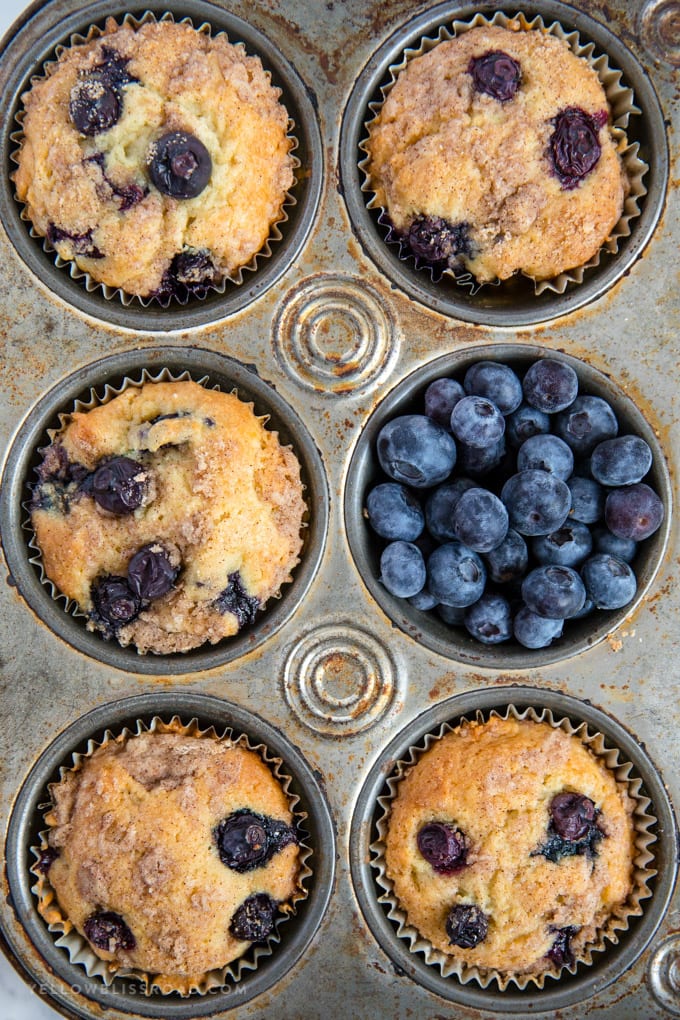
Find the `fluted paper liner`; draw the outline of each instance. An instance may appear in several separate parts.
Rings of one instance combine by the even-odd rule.
[[[430,51],[440,43],[458,36],[475,27],[492,25],[506,28],[519,25],[522,31],[537,29],[565,41],[576,56],[583,58],[595,70],[604,89],[612,119],[610,129],[625,172],[628,188],[620,218],[611,234],[593,257],[582,265],[566,271],[551,279],[539,280],[521,271],[522,275],[533,281],[536,297],[549,290],[562,295],[570,283],[578,284],[583,282],[585,271],[599,266],[603,250],[614,255],[618,250],[620,240],[631,234],[631,223],[640,213],[639,201],[648,191],[642,180],[649,167],[639,156],[639,144],[627,142],[626,130],[631,114],[642,112],[635,104],[633,90],[621,83],[622,73],[610,66],[608,57],[605,53],[596,54],[594,43],[582,43],[576,30],[568,32],[557,22],[547,24],[540,14],[529,20],[522,12],[510,18],[501,11],[489,18],[479,12],[469,21],[453,20],[449,25],[440,26],[435,36],[425,36],[417,47],[404,49],[401,60],[388,68],[389,80],[381,89],[382,101],[368,103],[373,116],[364,122],[366,137],[359,146],[367,155],[358,164],[364,175],[361,189],[368,197],[367,208],[378,212],[378,222],[387,229],[386,244],[397,247],[399,258],[411,261],[417,269],[429,272],[434,283],[444,275],[474,293],[487,286],[497,286],[504,281],[497,280],[487,283],[479,283],[470,272],[445,269],[442,273],[414,256],[391,227],[388,211],[378,203],[370,178],[370,158],[367,147],[368,135],[371,124],[377,117],[382,105],[401,72],[412,59]]]
[[[30,870],[37,880],[32,889],[38,900],[38,910],[55,938],[55,945],[65,950],[71,963],[83,967],[88,977],[102,980],[105,985],[111,985],[116,977],[131,978],[143,984],[146,995],[178,993],[183,996],[207,993],[214,989],[235,984],[251,971],[256,970],[262,958],[271,956],[282,937],[279,930],[307,896],[309,883],[313,873],[309,860],[313,852],[304,840],[304,822],[308,815],[300,807],[299,797],[290,790],[292,779],[286,772],[283,761],[271,753],[263,743],[254,744],[245,733],[234,738],[229,728],[219,735],[213,726],[202,730],[194,717],[186,724],[175,714],[167,723],[156,715],[148,725],[138,719],[133,730],[126,726],[118,735],[107,729],[100,740],[89,739],[86,753],[73,753],[72,764],[60,767],[60,780],[69,772],[78,772],[91,753],[111,742],[124,740],[147,732],[170,733],[227,741],[233,746],[239,745],[258,754],[268,766],[286,794],[299,838],[297,890],[288,902],[280,905],[273,932],[264,944],[254,944],[245,950],[243,955],[221,968],[175,982],[165,975],[157,975],[122,967],[113,961],[105,961],[93,952],[89,943],[62,912],[49,881],[49,874],[43,874],[38,867],[41,853],[48,848],[48,834],[53,823],[51,815],[52,803],[41,805],[48,828],[40,832],[40,845],[30,848],[36,860]]]
[[[78,266],[75,260],[63,259],[46,237],[39,233],[33,225],[25,204],[15,195],[15,199],[21,206],[21,218],[26,224],[31,237],[42,243],[43,250],[54,257],[56,268],[68,270],[72,279],[82,283],[88,293],[99,291],[107,300],[119,299],[125,307],[137,302],[143,307],[156,306],[167,307],[174,302],[184,306],[191,300],[202,300],[212,293],[224,294],[228,284],[242,286],[245,273],[257,272],[259,262],[272,256],[272,244],[276,245],[284,239],[280,228],[289,220],[289,210],[298,203],[295,197],[289,190],[284,196],[278,218],[270,226],[270,233],[261,249],[246,263],[229,275],[202,288],[201,292],[183,296],[142,297],[99,282]],[[189,16],[177,20],[170,10],[159,17],[147,10],[139,18],[127,13],[118,23],[114,17],[107,20],[116,22],[116,27],[138,28],[143,24],[168,21],[188,25],[205,35],[213,37],[212,27],[206,22],[196,26]],[[90,27],[86,35],[74,33],[66,44],[59,44],[55,50],[57,60],[66,50],[101,37],[105,34],[97,25]],[[23,127],[24,111],[22,107],[17,113],[15,120],[17,128],[9,137],[17,147],[11,154],[12,161],[17,165],[23,140]],[[295,179],[302,163],[295,154],[299,142],[294,132],[295,124],[289,115],[287,136],[290,146],[291,167]],[[57,61],[47,61],[42,68],[42,73],[31,76],[30,85],[49,76]],[[231,44],[245,52],[246,48],[242,41]],[[271,81],[271,73],[264,67],[266,77]],[[226,31],[215,34],[227,36]]]
[[[376,870],[376,882],[383,891],[377,901],[388,908],[388,918],[397,924],[397,936],[407,942],[411,952],[423,954],[426,964],[439,968],[443,977],[458,979],[464,984],[474,980],[486,989],[495,979],[501,991],[512,985],[522,990],[533,985],[541,989],[548,977],[556,979],[563,969],[574,975],[580,966],[592,965],[596,953],[606,950],[608,944],[618,944],[620,934],[628,930],[630,919],[644,913],[641,901],[653,895],[648,884],[656,873],[653,854],[648,847],[658,838],[650,831],[656,820],[651,801],[642,791],[642,780],[631,775],[633,764],[622,760],[618,749],[607,744],[607,739],[602,733],[592,730],[585,721],[575,726],[568,718],[555,715],[549,708],[537,709],[530,707],[519,711],[512,703],[504,710],[478,711],[474,717],[462,716],[450,724],[445,722],[436,731],[426,734],[418,744],[410,748],[406,757],[396,763],[386,782],[390,792],[377,798],[382,812],[376,823],[378,838],[370,845],[371,865]],[[636,853],[633,862],[632,889],[626,901],[614,910],[599,931],[597,940],[584,946],[572,964],[535,974],[509,974],[456,961],[453,957],[435,948],[408,922],[406,913],[394,894],[393,883],[387,876],[384,856],[391,802],[395,796],[400,782],[422,754],[443,736],[465,721],[485,721],[492,716],[547,723],[578,739],[611,771],[619,785],[623,785],[634,804],[632,820]]]
[[[211,383],[208,375],[194,376],[187,370],[180,373],[173,373],[167,367],[153,373],[144,367],[138,377],[125,376],[117,387],[106,382],[101,390],[92,386],[86,399],[79,398],[75,400],[71,409],[60,413],[58,427],[45,430],[51,444],[67,426],[73,414],[89,411],[98,406],[104,405],[125,391],[129,386],[140,387],[147,383],[192,381],[207,388],[219,390],[220,385]],[[28,548],[32,551],[28,561],[39,571],[39,579],[48,590],[55,601],[63,603],[65,612],[76,618],[80,618],[88,621],[88,630],[97,630],[89,624],[89,617],[82,610],[77,602],[60,591],[45,572],[42,554],[31,520],[31,499],[21,505],[27,516],[22,520],[22,528],[28,535]],[[266,414],[258,417],[264,426],[269,421],[270,415]],[[48,448],[49,444],[37,448],[37,453],[41,454]],[[272,599],[281,598],[281,591],[271,596]],[[230,392],[238,397],[238,390],[235,386]],[[308,522],[303,519],[302,528],[308,527]],[[247,405],[254,408],[251,400]],[[272,430],[273,435],[279,434]],[[186,654],[180,652],[171,654]]]

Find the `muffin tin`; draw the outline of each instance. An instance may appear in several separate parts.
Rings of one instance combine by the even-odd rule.
[[[476,294],[416,276],[384,246],[361,189],[359,137],[386,68],[404,46],[450,20],[495,11],[495,4],[329,3],[231,4],[193,0],[132,6],[108,0],[75,9],[64,0],[32,6],[3,41],[0,86],[12,111],[2,128],[0,264],[6,298],[1,325],[5,372],[0,423],[5,455],[0,513],[5,569],[0,622],[6,712],[1,739],[0,806],[6,862],[0,908],[0,942],[27,981],[66,1016],[155,1017],[382,1016],[524,1016],[557,1010],[569,1020],[589,1015],[620,1020],[680,1015],[676,805],[680,803],[680,651],[676,623],[680,606],[676,479],[679,298],[670,278],[680,234],[666,131],[678,122],[673,40],[665,30],[665,3],[581,0],[572,7],[551,0],[501,8],[560,22],[607,52],[633,89],[643,115],[635,119],[643,157],[650,167],[642,213],[619,252],[562,295],[491,287]],[[362,507],[371,468],[370,439],[381,422],[435,375],[481,357],[524,360],[551,353],[578,360],[582,374],[613,397],[616,410],[655,446],[655,480],[667,506],[666,523],[652,542],[637,603],[554,653],[483,653],[426,631],[420,617],[399,615],[375,581]],[[9,183],[12,117],[23,83],[61,41],[108,15],[148,10],[208,21],[262,56],[291,109],[299,145],[298,198],[272,255],[227,294],[164,309],[106,300],[54,265],[27,231]],[[370,855],[378,797],[395,760],[424,733],[445,721],[511,704],[546,709],[599,730],[631,760],[656,814],[653,893],[636,923],[593,964],[529,994],[441,976],[400,941],[380,902]],[[25,503],[37,446],[74,399],[146,369],[153,375],[164,368],[239,389],[300,454],[310,512],[303,558],[290,585],[249,634],[188,656],[143,657],[90,635],[41,582],[25,526]],[[271,956],[218,996],[156,998],[119,979],[108,989],[68,960],[37,915],[29,867],[46,782],[75,747],[133,719],[175,714],[241,730],[272,747],[288,765],[310,819],[310,894]]]

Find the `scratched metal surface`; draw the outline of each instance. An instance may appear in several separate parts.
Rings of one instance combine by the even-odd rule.
[[[107,355],[157,346],[205,348],[253,366],[307,425],[321,454],[330,497],[329,523],[321,562],[301,603],[272,636],[232,661],[187,673],[150,675],[108,665],[64,642],[28,607],[4,565],[0,597],[1,708],[0,743],[0,812],[3,841],[18,792],[43,750],[86,711],[135,695],[168,692],[213,695],[266,720],[298,748],[324,789],[336,829],[336,872],[328,909],[301,958],[274,986],[229,1012],[229,1016],[298,1018],[318,1016],[488,1018],[507,1013],[607,1020],[654,1020],[680,1012],[680,991],[666,983],[666,1006],[653,995],[669,966],[662,946],[680,930],[680,899],[676,893],[649,945],[615,982],[557,1010],[540,992],[516,1005],[491,991],[485,1003],[442,997],[403,972],[377,942],[361,910],[361,896],[349,864],[352,817],[363,786],[385,746],[420,715],[452,697],[519,684],[572,697],[603,710],[645,747],[675,804],[680,804],[680,653],[677,620],[680,602],[678,531],[675,523],[657,576],[641,606],[608,639],[572,657],[540,667],[474,667],[430,651],[392,624],[363,583],[347,541],[343,507],[350,458],[365,423],[385,392],[433,357],[475,344],[524,343],[567,352],[608,375],[632,398],[659,438],[677,497],[680,294],[677,263],[678,223],[677,130],[680,116],[677,71],[640,41],[641,3],[587,1],[574,6],[609,27],[644,65],[661,101],[670,147],[670,183],[662,216],[649,243],[622,278],[602,296],[575,311],[522,329],[469,324],[416,302],[381,272],[356,237],[339,181],[338,154],[341,120],[356,80],[374,52],[400,25],[428,10],[428,5],[405,0],[302,3],[297,0],[235,0],[228,9],[270,38],[305,83],[312,108],[317,111],[324,154],[323,187],[317,212],[301,252],[272,287],[241,310],[190,329],[112,326],[73,307],[38,281],[0,230],[1,334],[3,353],[2,447],[7,448],[36,402],[66,375]],[[23,973],[64,1015],[99,1017],[103,1008],[52,973],[26,935],[9,898],[5,871],[0,908],[4,946]],[[125,1013],[109,1006],[106,1016],[145,1015],[138,998]],[[677,55],[677,36],[666,43],[665,55]],[[6,72],[0,62],[0,92]]]

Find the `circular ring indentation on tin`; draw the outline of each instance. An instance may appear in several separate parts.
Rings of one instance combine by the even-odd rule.
[[[289,652],[284,669],[284,692],[289,705],[298,718],[308,727],[316,732],[337,735],[352,735],[371,727],[387,712],[394,701],[397,683],[396,668],[388,651],[382,643],[366,631],[347,623],[325,623],[306,633]]]
[[[675,66],[680,66],[680,0],[650,0],[641,11],[639,23],[642,42],[652,56]]]
[[[345,110],[341,126],[339,161],[341,188],[357,238],[380,271],[409,296],[434,311],[464,321],[494,326],[517,327],[543,322],[569,313],[600,297],[633,266],[651,238],[663,210],[669,175],[669,155],[663,111],[649,77],[634,55],[608,28],[571,6],[555,0],[530,0],[519,7],[501,8],[510,17],[521,13],[528,21],[537,16],[558,22],[566,32],[577,31],[582,44],[592,43],[622,73],[624,82],[631,88],[642,115],[632,117],[627,130],[628,142],[639,144],[639,156],[650,166],[644,178],[647,194],[640,199],[640,214],[631,221],[631,234],[620,239],[617,253],[603,252],[598,266],[587,269],[582,283],[570,283],[562,295],[547,289],[538,295],[528,278],[514,277],[498,286],[483,286],[474,293],[445,277],[435,283],[428,273],[415,269],[412,260],[402,261],[384,239],[384,230],[378,222],[378,211],[367,209],[367,194],[362,191],[364,153],[361,146],[366,134],[365,124],[371,117],[370,104],[381,101],[381,87],[389,80],[389,68],[398,62],[409,48],[417,48],[422,37],[434,37],[439,29],[455,20],[471,20],[480,9],[478,4],[441,3],[400,26],[374,53],[358,77]]]
[[[212,696],[163,691],[105,704],[78,719],[55,739],[38,759],[19,792],[9,822],[5,854],[11,902],[16,915],[34,948],[27,947],[26,938],[9,928],[5,934],[11,949],[31,977],[56,1003],[87,1019],[92,1016],[93,1003],[120,1016],[136,1015],[163,1020],[191,1020],[242,1005],[280,980],[301,958],[319,926],[327,908],[333,886],[335,866],[335,835],[329,808],[314,773],[300,752],[272,725],[242,708]],[[299,799],[299,810],[304,813],[305,841],[311,846],[309,895],[299,903],[296,914],[287,921],[278,947],[236,983],[223,989],[185,999],[156,993],[149,996],[141,994],[138,982],[116,978],[109,987],[70,961],[64,950],[59,948],[37,909],[31,887],[36,879],[29,871],[31,846],[39,845],[39,831],[45,827],[41,804],[46,798],[47,785],[59,779],[60,766],[70,767],[73,752],[85,753],[90,739],[100,739],[105,730],[116,731],[165,715],[197,720],[203,729],[230,730],[247,735],[253,743],[260,743],[281,760],[292,779],[290,789]]]
[[[364,917],[375,938],[395,966],[418,984],[447,1000],[481,1010],[523,1016],[561,1009],[598,993],[629,969],[648,945],[660,925],[671,902],[678,868],[678,833],[673,810],[664,783],[639,741],[620,723],[590,703],[552,690],[516,685],[469,691],[442,702],[412,720],[381,752],[371,768],[358,797],[351,823],[349,849],[352,881]],[[397,936],[395,925],[388,917],[388,908],[377,901],[381,894],[376,883],[370,848],[377,836],[376,821],[384,812],[377,799],[388,793],[387,780],[397,762],[405,759],[410,748],[418,746],[426,734],[436,732],[444,722],[455,726],[458,719],[507,708],[511,704],[519,711],[529,708],[550,710],[556,718],[568,718],[576,728],[582,723],[604,736],[608,746],[618,749],[633,766],[631,777],[642,780],[640,793],[650,799],[656,824],[651,831],[658,837],[651,845],[657,874],[649,883],[653,896],[642,900],[643,914],[631,918],[628,930],[618,934],[619,941],[594,957],[592,964],[572,974],[563,972],[559,979],[540,989],[532,985],[523,991],[510,985],[501,992],[492,984],[484,988],[472,980],[464,984],[456,976],[444,977],[435,966],[427,964],[418,953],[411,952],[407,942]]]
[[[392,315],[380,296],[357,277],[334,274],[318,274],[302,281],[283,301],[274,323],[274,349],[280,363],[289,376],[307,389],[335,394],[345,394],[374,382],[396,355],[396,331]]]
[[[42,621],[68,644],[101,662],[133,674],[179,675],[218,667],[254,650],[280,629],[306,594],[322,557],[328,527],[329,497],[325,470],[316,444],[299,416],[256,371],[222,354],[198,348],[159,347],[123,352],[89,364],[56,384],[34,407],[19,428],[7,456],[0,491],[0,524],[3,546],[11,576],[23,598]],[[139,655],[134,646],[123,647],[87,630],[85,617],[71,615],[53,597],[47,584],[40,580],[40,570],[29,544],[32,533],[24,528],[26,513],[21,505],[30,499],[30,485],[35,479],[34,469],[39,462],[38,449],[49,444],[48,429],[60,428],[60,414],[71,412],[76,399],[88,400],[91,390],[102,392],[106,384],[116,388],[124,379],[135,379],[145,369],[153,378],[166,368],[173,377],[187,372],[192,379],[226,392],[235,390],[241,400],[253,404],[255,415],[268,417],[267,429],[277,433],[282,446],[291,446],[298,459],[308,512],[302,532],[303,544],[298,565],[294,568],[292,581],[282,586],[280,598],[271,598],[255,623],[215,645],[205,645],[188,652],[162,655]]]
[[[353,451],[347,472],[344,499],[345,528],[351,551],[362,578],[374,599],[395,624],[419,643],[444,656],[470,665],[506,669],[526,669],[553,663],[589,649],[609,635],[641,605],[662,563],[670,537],[673,515],[673,490],[666,460],[657,435],[630,397],[622,391],[610,377],[571,355],[533,345],[496,343],[463,349],[440,357],[407,376],[380,403],[364,427]],[[632,564],[637,578],[637,590],[633,601],[619,610],[598,610],[583,619],[565,621],[565,635],[544,649],[528,650],[512,639],[496,645],[485,645],[469,636],[463,627],[449,627],[433,611],[423,612],[412,607],[407,600],[393,597],[379,581],[379,563],[382,541],[371,530],[364,514],[366,495],[373,485],[386,479],[379,466],[376,451],[377,436],[384,424],[401,414],[423,413],[423,394],[430,382],[440,377],[455,377],[462,381],[465,371],[474,363],[485,360],[507,363],[521,373],[541,357],[560,360],[573,367],[579,377],[579,393],[597,395],[610,403],[619,423],[619,434],[637,434],[647,442],[653,452],[653,466],[645,481],[657,491],[665,506],[664,520],[656,533],[642,543]],[[486,479],[483,475],[479,482],[484,487]]]
[[[648,967],[648,982],[650,990],[654,997],[665,1010],[674,1015],[680,1015],[680,935],[675,934],[663,941],[654,951]]]
[[[234,14],[206,0],[179,0],[171,6],[175,22],[188,17],[196,27],[208,23],[214,33],[225,32],[230,41],[244,43],[247,53],[259,56],[275,87],[281,89],[281,97],[293,124],[290,133],[297,143],[292,155],[300,162],[284,211],[287,218],[280,220],[270,237],[271,255],[260,260],[252,272],[246,268],[243,283],[227,283],[224,293],[214,291],[183,306],[174,301],[165,309],[153,301],[146,307],[134,298],[126,305],[117,296],[109,300],[98,285],[89,291],[84,280],[71,278],[69,266],[56,266],[54,253],[43,251],[42,238],[32,237],[24,220],[9,175],[12,153],[17,148],[10,136],[16,113],[21,109],[21,95],[28,89],[31,77],[53,58],[58,45],[68,45],[72,35],[85,35],[93,24],[103,28],[108,16],[117,20],[150,12],[159,18],[169,9],[163,0],[150,0],[135,10],[120,1],[96,0],[86,5],[74,5],[62,0],[48,0],[6,38],[0,61],[0,86],[8,114],[0,141],[1,155],[6,171],[0,178],[0,218],[19,257],[52,293],[83,314],[121,327],[152,332],[183,330],[215,322],[241,311],[278,282],[302,250],[312,226],[320,198],[324,174],[324,152],[317,117],[309,90],[292,64],[265,34]]]

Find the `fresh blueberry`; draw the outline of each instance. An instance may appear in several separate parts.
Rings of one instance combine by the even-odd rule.
[[[615,535],[605,527],[600,527],[593,530],[592,536],[593,540],[593,550],[597,553],[607,553],[630,564],[633,560],[637,551],[638,545],[635,540],[621,537]]]
[[[468,72],[472,77],[475,91],[488,95],[500,102],[504,103],[513,99],[521,84],[521,69],[519,63],[508,54],[502,51],[490,51],[482,55],[471,59],[468,68]]]
[[[255,893],[250,896],[239,906],[230,920],[229,931],[232,936],[241,941],[259,942],[265,940],[274,931],[274,921],[278,908],[277,903],[267,893]]]
[[[562,636],[563,628],[563,619],[551,619],[540,616],[524,606],[516,613],[513,623],[513,632],[516,639],[520,644],[529,649],[539,649],[547,647],[555,640]]]
[[[131,513],[143,504],[148,492],[149,475],[143,465],[128,457],[114,457],[99,466],[94,473],[92,491],[95,502],[106,511],[118,515],[123,515]]]
[[[510,528],[502,542],[495,548],[483,556],[491,580],[500,584],[516,581],[524,577],[528,566],[528,552],[525,540],[518,532]]]
[[[504,539],[508,530],[508,512],[502,501],[494,494],[484,488],[471,488],[462,494],[453,511],[453,528],[457,539],[469,548],[481,553],[486,553],[497,547]]]
[[[452,626],[463,627],[465,615],[468,607],[449,606],[439,603],[436,610],[439,616],[447,625]]]
[[[582,619],[592,614],[596,608],[592,600],[587,594],[582,609],[569,619],[576,620]]]
[[[570,407],[556,415],[554,432],[570,446],[575,455],[587,457],[600,442],[616,437],[618,431],[618,422],[609,404],[600,397],[588,395],[577,396]]]
[[[382,537],[391,541],[395,540],[414,541],[423,532],[425,517],[419,502],[412,492],[404,486],[395,482],[377,484],[369,493],[366,502],[366,510],[369,522],[374,531]]]
[[[443,428],[426,415],[414,415],[399,416],[382,427],[377,438],[377,452],[380,465],[388,476],[398,482],[418,488],[434,486],[448,478],[456,462],[456,445],[451,435]]]
[[[421,611],[428,611],[434,608],[438,605],[438,601],[425,587],[421,591],[408,598],[408,602],[415,608]]]
[[[585,602],[586,592],[583,581],[577,572],[571,568],[557,565],[547,565],[535,568],[527,575],[522,584],[522,596],[527,607],[538,615],[553,619],[567,619],[579,612]]]
[[[141,600],[131,589],[126,578],[119,576],[109,575],[97,579],[92,583],[91,594],[95,618],[112,627],[114,631],[131,622],[137,617],[141,609]]]
[[[297,843],[297,837],[294,830],[285,823],[246,809],[239,809],[220,822],[213,833],[220,859],[225,866],[238,873],[245,873],[265,865],[275,854],[289,845]]]
[[[602,519],[604,512],[606,493],[600,484],[593,479],[579,475],[573,475],[566,481],[570,491],[570,503],[569,518],[585,524],[593,524]]]
[[[479,600],[467,609],[464,620],[464,624],[470,635],[485,645],[495,645],[510,639],[513,633],[512,614],[510,604],[502,595],[494,593],[484,593]]]
[[[480,908],[473,904],[456,904],[450,911],[446,920],[446,931],[450,944],[466,949],[474,947],[486,939],[488,932],[488,917]]]
[[[506,448],[505,437],[501,436],[499,440],[484,447],[469,446],[459,442],[458,447],[458,469],[476,478],[488,477],[491,473],[498,474],[504,472],[504,461],[506,457]]]
[[[523,403],[506,418],[506,430],[505,435],[510,446],[516,449],[521,446],[524,441],[536,435],[546,434],[550,432],[550,418],[546,413],[535,408],[527,403]]]
[[[549,415],[565,410],[571,405],[578,395],[578,378],[574,369],[566,363],[549,358],[534,362],[528,370],[523,380],[523,388],[525,399],[529,405],[542,412]]]
[[[586,560],[581,569],[581,573],[587,594],[597,608],[604,609],[618,609],[629,604],[634,597],[637,589],[636,577],[629,564],[606,553],[597,553]]]
[[[484,397],[495,405],[503,415],[508,415],[517,409],[522,401],[522,384],[513,370],[507,365],[491,361],[482,361],[472,365],[466,372],[463,385],[466,394]]]
[[[574,962],[574,956],[571,947],[571,940],[579,929],[574,926],[567,926],[557,929],[550,929],[556,931],[556,935],[552,945],[546,955],[552,962],[558,966],[571,966]]]
[[[551,533],[561,527],[568,515],[571,499],[569,488],[564,481],[542,470],[527,470],[515,474],[504,484],[501,493],[501,498],[508,510],[510,527],[527,537]]]
[[[113,912],[105,911],[93,914],[85,920],[83,927],[84,933],[89,942],[97,948],[101,950],[113,953],[119,950],[133,950],[136,946],[136,940],[132,932],[121,916]]]
[[[228,585],[220,594],[214,602],[215,608],[222,614],[228,612],[233,614],[237,620],[239,629],[254,622],[260,603],[257,597],[248,595],[243,586],[240,572],[236,571],[228,576]]]
[[[465,391],[459,382],[450,378],[438,378],[428,385],[424,397],[424,406],[425,414],[447,430],[450,430],[450,423],[451,413],[456,403],[465,396]]]
[[[212,171],[212,162],[209,152],[203,143],[193,135],[182,131],[174,131],[166,134],[153,143],[147,161],[150,176],[153,183],[161,193],[176,199],[191,199],[197,197],[206,187],[210,179]]]
[[[593,477],[602,484],[613,487],[631,485],[641,481],[651,468],[653,459],[650,447],[642,438],[632,435],[627,435],[604,441],[596,446],[591,455],[591,472]]]
[[[548,434],[531,437],[524,442],[517,452],[517,471],[532,470],[544,470],[565,481],[570,477],[573,471],[574,459],[571,449],[560,439],[556,436]]]
[[[505,432],[505,421],[498,407],[486,398],[472,395],[462,398],[454,407],[451,417],[451,430],[456,439],[467,446],[476,447],[486,447],[499,441]]]
[[[477,601],[483,593],[486,580],[486,570],[479,555],[458,542],[453,541],[440,546],[432,553],[427,562],[427,586],[431,593],[443,604],[460,607],[468,606]]]
[[[465,866],[467,846],[464,833],[450,823],[433,821],[423,825],[417,833],[417,844],[419,852],[432,867],[435,872],[448,875],[457,872]]]
[[[411,223],[405,236],[405,242],[416,259],[432,265],[444,264],[452,267],[456,264],[458,255],[470,255],[472,250],[469,234],[469,226],[465,221],[454,225],[440,217],[419,214]]]
[[[638,483],[628,487],[612,490],[606,498],[604,516],[606,525],[613,534],[620,538],[642,541],[657,531],[663,521],[665,513],[663,503],[655,491],[645,483]]]
[[[152,543],[141,548],[131,559],[128,565],[128,583],[134,594],[143,600],[154,600],[168,593],[172,588],[179,572],[178,568],[172,566],[168,552],[159,543]]]
[[[475,482],[470,479],[460,477],[451,482],[440,485],[429,494],[425,503],[425,517],[426,525],[431,536],[438,542],[445,542],[456,538],[453,523],[453,512],[457,503],[464,492],[475,487]]]
[[[426,568],[423,556],[419,548],[411,542],[397,540],[388,544],[383,550],[380,560],[380,580],[387,590],[396,597],[407,598],[415,595],[422,590],[426,582]]]
[[[560,529],[545,536],[537,536],[532,543],[532,553],[539,564],[544,565],[551,564],[572,567],[577,567],[589,556],[592,550],[592,538],[589,528],[581,522],[567,520]]]
[[[566,107],[553,119],[554,129],[549,140],[549,154],[555,173],[565,190],[572,190],[594,169],[601,155],[601,148],[598,140],[599,120],[577,107]]]

